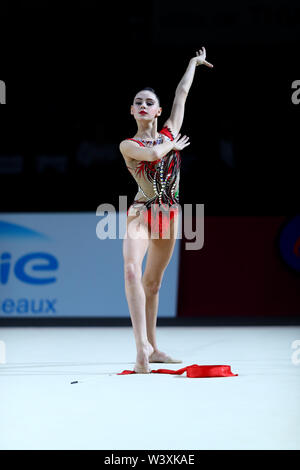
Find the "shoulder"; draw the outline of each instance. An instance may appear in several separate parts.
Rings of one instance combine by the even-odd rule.
[[[167,121],[164,125],[160,132],[160,134],[162,134],[167,137],[170,141],[174,140],[175,136],[175,132],[174,132],[170,123],[170,122]]]
[[[119,148],[121,152],[129,148],[141,146],[145,146],[142,143],[135,139],[128,138],[121,141],[119,145]]]
[[[125,160],[131,162],[135,161],[135,159],[130,156],[130,152],[131,152],[133,148],[138,148],[136,147],[144,146],[142,143],[135,139],[128,138],[121,141],[119,145],[119,149],[121,153]]]
[[[138,147],[140,146],[144,147],[144,144],[140,141],[136,139],[132,138],[129,138],[122,140],[119,145],[120,150],[122,153],[122,150],[134,147]]]

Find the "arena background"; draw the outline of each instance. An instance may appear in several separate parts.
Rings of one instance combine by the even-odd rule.
[[[129,112],[133,96],[141,87],[151,86],[158,92],[163,109],[160,125],[169,115],[176,87],[195,51],[204,46],[214,68],[198,67],[187,100],[182,132],[190,137],[191,145],[182,152],[180,204],[204,204],[204,246],[199,250],[185,250],[185,238],[177,241],[175,252],[164,278],[157,325],[207,324],[300,324],[299,112],[299,45],[299,5],[297,1],[185,2],[153,0],[144,5],[139,2],[100,6],[98,1],[63,3],[30,1],[24,6],[4,2],[1,14],[1,80],[6,84],[6,106],[1,106],[0,175],[0,232],[1,246],[0,325],[131,325],[123,283],[122,240],[99,240],[96,235],[97,207],[105,203],[119,209],[119,195],[126,195],[130,204],[136,192],[136,185],[127,170],[119,150],[119,141],[135,134],[135,123]],[[49,280],[43,284],[32,280],[46,276]]]

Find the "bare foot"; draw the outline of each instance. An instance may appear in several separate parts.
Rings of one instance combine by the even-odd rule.
[[[136,365],[135,363],[134,371],[137,373],[150,373],[151,371],[150,367],[149,366],[149,349],[150,348],[146,347],[137,352]]]
[[[148,342],[148,354],[149,358],[150,356],[154,351],[154,349],[150,342]]]
[[[182,363],[182,361],[177,359],[175,359],[169,356],[165,353],[158,350],[155,350],[149,357],[149,363]]]

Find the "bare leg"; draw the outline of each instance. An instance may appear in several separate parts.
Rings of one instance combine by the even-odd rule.
[[[179,359],[175,359],[163,352],[159,350],[157,343],[156,334],[156,327],[157,317],[159,298],[159,287],[152,284],[147,286],[144,277],[143,279],[143,283],[146,296],[146,314],[147,336],[149,344],[149,362],[179,363],[183,362]]]
[[[146,297],[146,314],[147,336],[150,346],[149,353],[149,362],[179,363],[183,361],[174,359],[158,349],[156,337],[156,327],[159,299],[159,292],[164,272],[171,258],[176,242],[176,236],[178,225],[178,220],[176,219],[175,224],[171,226],[170,234],[170,238],[162,239],[150,239],[149,248],[146,266],[143,278],[143,284]]]
[[[144,275],[142,281],[145,294],[146,304],[146,321],[147,335],[147,339],[152,348],[152,353],[157,348],[156,335],[156,324],[158,308],[159,298],[159,288],[149,284],[145,281],[145,277]]]
[[[137,351],[136,363],[134,370],[139,373],[150,373],[149,362],[149,349],[147,336],[146,317],[146,299],[144,289],[142,283],[142,263],[149,244],[148,232],[144,227],[140,225],[137,217],[128,216],[127,221],[127,229],[123,245],[124,267],[125,291],[131,318],[136,345]]]

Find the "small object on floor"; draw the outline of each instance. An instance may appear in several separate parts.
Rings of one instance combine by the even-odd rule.
[[[227,365],[200,365],[194,364],[178,370],[159,369],[157,370],[151,370],[151,373],[155,373],[172,374],[180,375],[185,372],[187,373],[187,377],[192,378],[197,378],[220,377],[225,377],[238,376],[238,374],[233,374],[231,370],[231,366]],[[123,372],[116,374],[119,375],[134,374],[137,372],[128,370],[124,370]]]
[[[75,381],[71,382],[71,384],[75,384],[79,382],[78,381]]]

